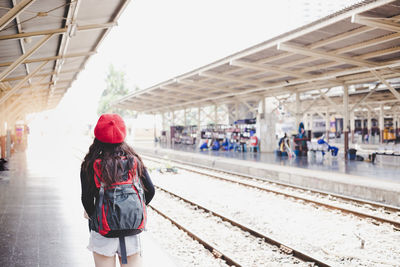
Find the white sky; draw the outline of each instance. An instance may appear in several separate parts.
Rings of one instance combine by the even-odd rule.
[[[108,67],[111,63],[126,72],[130,89],[137,86],[141,89],[146,88],[163,81],[192,70],[264,41],[277,35],[298,27],[305,23],[331,13],[333,8],[337,10],[356,1],[350,0],[234,0],[132,0],[118,22],[119,26],[113,28],[100,47],[98,54],[91,57],[85,69],[79,75],[56,110],[55,115],[65,123],[77,124],[77,120],[83,124],[89,122],[95,123],[97,119],[96,110],[99,97],[105,87],[105,79]]]

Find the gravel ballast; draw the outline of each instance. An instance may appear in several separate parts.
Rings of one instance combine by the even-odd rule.
[[[350,266],[399,266],[400,260],[400,232],[394,231],[393,226],[386,224],[376,225],[367,219],[361,219],[350,214],[345,214],[300,201],[293,200],[276,194],[221,181],[183,170],[179,170],[178,174],[167,173],[163,174],[153,171],[151,175],[154,183],[182,196],[245,224],[256,230],[279,240],[290,246],[303,251],[333,265]],[[149,167],[155,164],[147,162]],[[360,246],[364,241],[364,248]]]
[[[289,255],[284,254],[275,246],[269,245],[261,239],[250,235],[250,234],[227,222],[222,221],[221,219],[203,210],[191,205],[168,194],[158,190],[157,193],[157,199],[151,204],[170,216],[175,220],[179,222],[183,222],[185,228],[188,228],[203,239],[214,245],[216,245],[217,249],[225,253],[243,266],[257,266],[288,265],[297,264],[297,266],[305,266],[309,265],[297,259]]]
[[[215,258],[212,254],[199,243],[191,238],[186,233],[179,229],[166,219],[159,215],[150,208],[148,208],[148,214],[147,229],[155,238],[161,247],[170,255],[172,259],[182,267],[202,267],[206,266],[215,267],[226,267],[228,266],[223,260]]]

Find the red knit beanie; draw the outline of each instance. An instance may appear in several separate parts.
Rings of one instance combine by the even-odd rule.
[[[102,114],[99,119],[94,130],[94,134],[96,138],[100,141],[104,143],[109,143],[113,144],[118,143],[122,143],[126,136],[126,127],[124,122],[122,118],[117,114]]]

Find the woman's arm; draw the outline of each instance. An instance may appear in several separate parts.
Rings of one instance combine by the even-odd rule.
[[[95,209],[94,201],[95,193],[95,189],[94,178],[91,184],[90,180],[88,179],[87,174],[86,175],[82,169],[80,175],[81,181],[81,200],[85,210],[88,215],[90,216],[94,213]]]
[[[150,177],[148,173],[146,168],[144,168],[144,174],[142,178],[142,181],[145,188],[145,193],[146,205],[148,205],[154,196],[155,192],[155,189]]]

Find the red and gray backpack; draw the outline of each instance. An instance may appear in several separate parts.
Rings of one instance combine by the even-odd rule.
[[[99,196],[96,200],[95,205],[96,205],[95,214],[92,218],[90,228],[95,231],[106,237],[119,237],[120,241],[121,255],[122,261],[126,260],[125,236],[134,235],[143,231],[145,227],[147,214],[146,210],[144,190],[138,176],[138,161],[134,157],[134,168],[129,170],[127,167],[128,159],[123,158],[124,173],[121,180],[110,185],[106,185],[102,182],[101,167],[101,159],[97,159],[94,163],[94,176],[96,187],[99,188]]]

